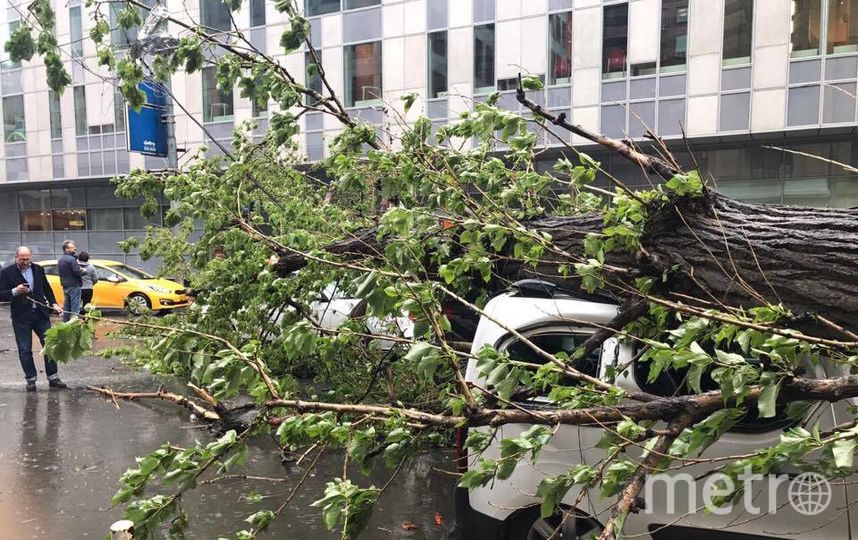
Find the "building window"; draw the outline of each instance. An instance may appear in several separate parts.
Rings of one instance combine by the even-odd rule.
[[[344,10],[350,10],[373,6],[381,4],[381,0],[344,0]]]
[[[312,52],[307,51],[305,55],[306,84],[307,88],[321,95],[323,91],[323,83],[320,71],[320,66],[316,63]],[[311,96],[305,95],[305,105],[313,105],[317,101]],[[322,50],[316,50],[315,54],[320,65],[322,62]]]
[[[791,0],[791,35],[790,52],[791,58],[799,58],[819,55],[822,9],[822,0]]]
[[[81,85],[73,88],[74,105],[75,113],[75,121],[76,135],[81,136],[86,135],[88,126],[87,117],[86,100],[85,87]]]
[[[204,67],[202,71],[203,109],[204,122],[215,122],[232,120],[234,112],[233,105],[233,94],[217,87],[216,70],[214,66]]]
[[[79,58],[83,56],[83,37],[81,13],[81,6],[77,6],[69,8],[70,34],[70,45],[72,56],[76,58]]]
[[[429,70],[428,74],[429,80],[429,98],[435,98],[442,97],[446,95],[448,89],[447,68],[447,31],[428,33],[428,60]]]
[[[109,22],[111,31],[110,34],[112,44],[121,47],[127,47],[136,39],[137,31],[137,26],[125,29],[120,26],[118,21],[120,12],[124,9],[124,4],[120,3],[111,3],[109,9]]]
[[[621,78],[626,76],[628,37],[628,4],[605,6],[603,14],[603,78]]]
[[[107,208],[105,209],[92,209],[88,210],[89,230],[123,230],[123,213],[122,208]]]
[[[573,33],[572,12],[550,14],[549,19],[549,85],[559,85],[571,83],[572,61],[572,37]]]
[[[267,97],[263,102],[256,98],[251,99],[251,109],[253,118],[257,118],[261,116],[266,116],[268,108],[268,102]],[[255,80],[258,87],[261,85],[261,76]]]
[[[116,90],[114,93],[114,111],[116,131],[120,132],[125,130],[126,122],[126,110],[125,101],[120,91]]]
[[[665,72],[684,71],[686,66],[688,23],[688,0],[663,0],[661,20],[662,21],[660,59],[660,71]]]
[[[858,51],[858,0],[829,0],[827,54],[849,53]]]
[[[474,94],[489,93],[495,89],[495,28],[494,24],[490,24],[474,27]]]
[[[322,15],[339,11],[340,9],[340,0],[305,0],[305,16],[310,17]]]
[[[229,9],[223,0],[200,0],[201,25],[208,30],[215,30],[227,32],[231,30],[231,15]]]
[[[382,53],[381,42],[372,42],[348,46],[344,48],[345,58],[345,82],[346,106],[350,107],[371,105],[379,103],[382,98]]]
[[[265,0],[250,0],[250,13],[251,27],[258,27],[266,25]]]
[[[7,70],[12,69],[16,69],[20,67],[20,63],[11,61],[9,53],[5,51],[5,47],[0,50],[0,69]],[[8,42],[12,33],[16,30],[20,23],[20,21],[16,20],[8,23],[8,24],[0,26],[1,31],[0,34],[0,39],[2,39],[4,43]]]
[[[726,0],[725,7],[723,43],[723,62],[724,66],[747,64],[751,62],[753,16],[753,0]]]
[[[68,210],[53,210],[52,214],[53,230],[57,231],[72,230],[86,230],[86,210],[82,209],[70,209]]]
[[[14,95],[16,96],[4,97],[2,100],[4,123],[4,135],[6,143],[23,142],[26,140],[26,133],[23,95]]]
[[[58,139],[62,137],[61,114],[61,108],[59,95],[52,90],[48,91],[49,102],[50,124],[51,139]]]

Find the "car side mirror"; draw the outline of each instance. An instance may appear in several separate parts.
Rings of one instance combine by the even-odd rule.
[[[116,284],[121,282],[121,279],[117,276],[113,275],[106,277],[106,281]]]

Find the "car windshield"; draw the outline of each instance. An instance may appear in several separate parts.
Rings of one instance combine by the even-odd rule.
[[[116,264],[114,265],[107,266],[108,269],[116,271],[128,277],[135,279],[156,279],[151,275],[143,271],[124,264]]]

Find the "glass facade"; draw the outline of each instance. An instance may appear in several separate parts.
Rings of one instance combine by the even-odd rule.
[[[311,52],[305,52],[305,60],[306,82],[307,87],[319,94],[323,94],[323,82],[319,71],[319,67],[315,60],[317,57],[319,63],[323,63],[322,56],[322,50],[315,50],[315,58]],[[305,103],[310,106],[314,101],[311,96],[305,96]]]
[[[619,78],[625,77],[627,73],[628,43],[628,4],[624,4],[605,6],[603,13],[603,24],[602,71],[604,79]]]
[[[828,15],[828,25],[827,50],[828,54],[854,53],[858,51],[858,0],[829,0]]]
[[[233,96],[232,92],[227,92],[217,87],[216,69],[213,65],[203,68],[202,73],[203,111],[203,122],[219,122],[232,120],[234,112]]]
[[[229,9],[223,0],[200,0],[200,23],[209,31],[221,31],[228,32],[231,28],[231,14]]]
[[[266,25],[265,0],[250,0],[250,15],[251,27],[258,27]]]
[[[495,76],[495,24],[489,24],[474,27],[474,94],[487,93],[493,91],[496,85]]]
[[[819,54],[820,40],[822,25],[822,0],[791,0],[791,31],[790,52],[791,58],[800,58],[810,56],[815,56]]]
[[[48,90],[48,95],[50,119],[50,130],[52,139],[58,139],[62,137],[61,116],[61,107],[59,95],[52,90]]]
[[[83,36],[81,12],[81,6],[74,6],[69,9],[70,41],[70,49],[73,57],[78,58],[83,56]]]
[[[128,255],[120,249],[118,243],[132,236],[142,236],[146,226],[162,224],[163,216],[169,209],[165,199],[160,199],[161,209],[150,219],[144,218],[138,209],[142,201],[137,199],[127,200],[115,198],[113,187],[108,185],[88,185],[84,187],[55,187],[48,189],[4,189],[0,194],[0,264],[11,262],[14,257],[14,250],[22,244],[32,248],[34,261],[38,262],[55,258],[61,253],[61,244],[66,239],[73,239],[77,244],[79,249],[88,251],[94,258],[105,258],[137,266],[150,271],[156,271],[157,261],[141,261],[133,249]]]
[[[339,11],[341,7],[340,4],[340,0],[305,0],[305,15],[310,17],[322,15]]]
[[[343,9],[347,10],[356,9],[373,6],[380,5],[382,0],[344,0],[343,5]]]
[[[572,12],[549,14],[549,72],[548,85],[555,85],[569,84],[571,80],[572,68],[572,45],[573,35]]]
[[[345,103],[347,107],[356,107],[380,104],[382,97],[382,42],[369,42],[344,47],[345,91]]]
[[[747,64],[751,62],[752,39],[753,33],[753,12],[754,0],[725,0],[723,44],[723,54],[722,58],[724,66]]]
[[[686,66],[688,30],[688,0],[663,0],[661,17],[660,62],[660,72],[671,72],[684,71]]]
[[[88,123],[87,119],[86,98],[85,87],[81,85],[73,87],[73,93],[75,113],[75,120],[76,134],[79,136],[87,134],[87,129]]]
[[[16,96],[4,97],[2,103],[4,123],[4,139],[6,143],[19,142],[24,142],[26,139],[26,132],[24,108],[24,95],[14,95]]]
[[[448,89],[447,66],[447,31],[428,33],[428,59],[429,95],[430,99],[441,97],[446,94]]]

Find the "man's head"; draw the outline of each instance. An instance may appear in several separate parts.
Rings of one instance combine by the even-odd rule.
[[[31,262],[31,252],[29,248],[25,246],[21,246],[16,249],[15,257],[17,266],[22,270],[26,270],[30,266]]]
[[[68,254],[74,254],[76,251],[76,247],[75,243],[71,240],[65,240],[62,245],[63,253]]]
[[[84,251],[81,251],[78,256],[78,260],[81,262],[88,262],[90,257],[89,256],[88,252]]]

